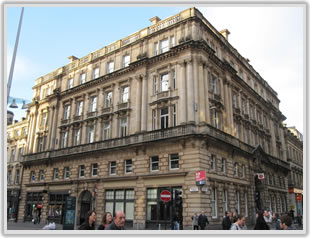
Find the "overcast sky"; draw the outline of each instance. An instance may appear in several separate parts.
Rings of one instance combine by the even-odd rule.
[[[68,57],[72,55],[82,57],[115,41],[125,37],[151,24],[149,20],[152,16],[157,16],[163,19],[173,15],[190,6],[183,7],[125,7],[81,8],[47,7],[25,8],[24,16],[11,91],[11,96],[32,101],[32,88],[36,79],[55,70],[56,69],[69,63]],[[304,13],[302,7],[267,7],[268,5],[249,7],[240,7],[233,5],[229,7],[204,7],[196,6],[217,30],[228,29],[231,33],[229,37],[229,43],[244,57],[250,59],[250,63],[254,68],[278,94],[280,101],[280,109],[287,118],[285,122],[289,126],[296,126],[299,131],[303,133],[303,76],[304,64],[303,60],[304,44]],[[7,68],[9,72],[21,8],[9,8],[7,12]],[[18,120],[26,114],[20,110],[12,110]]]

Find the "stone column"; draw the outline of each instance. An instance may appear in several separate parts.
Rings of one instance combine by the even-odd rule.
[[[53,129],[53,120],[55,111],[55,107],[53,106],[52,108],[48,107],[48,116],[47,114],[48,121],[47,119],[48,123],[48,135],[47,140],[46,147],[49,151],[51,142],[51,137]]]
[[[209,89],[208,74],[208,70],[206,64],[204,66],[204,75],[203,73],[204,77],[205,92],[206,106],[206,118],[207,124],[210,124],[211,122],[210,112],[209,97]]]
[[[32,130],[31,143],[30,151],[32,152],[35,152],[35,147],[36,149],[35,145],[36,133],[36,128],[38,128],[38,112],[37,107],[34,114],[33,128],[32,126]]]
[[[195,124],[198,124],[199,122],[199,115],[198,106],[199,100],[198,85],[199,81],[198,68],[198,60],[199,59],[195,58],[193,60],[193,81],[194,97],[194,101],[192,106],[194,110],[194,116]]]
[[[194,123],[195,120],[194,115],[194,92],[193,73],[193,62],[192,60],[188,60],[187,63],[187,70],[186,74],[187,80],[186,78],[187,84],[187,108],[188,122],[190,123]]]
[[[103,98],[104,100],[103,90],[100,88],[98,88],[97,91],[97,115],[100,115],[102,112],[102,110],[104,102]]]
[[[176,72],[179,77],[179,89],[180,95],[179,93],[180,99],[180,111],[179,109],[180,117],[180,124],[185,124],[186,122],[186,116],[187,112],[186,107],[186,90],[185,71],[185,63],[184,61],[180,61],[179,63],[178,61],[178,68],[177,72]]]
[[[81,140],[81,144],[85,144],[89,143],[87,141],[87,130],[88,122],[84,121],[82,125],[81,130],[82,134],[80,140],[81,138],[80,142]]]
[[[198,66],[198,81],[199,87],[198,85],[199,93],[199,100],[198,98],[199,104],[199,122],[202,123],[206,123],[206,96],[205,87],[204,76],[203,61],[199,61]]]
[[[224,81],[223,86],[223,90],[224,92],[223,97],[224,101],[225,109],[223,117],[224,121],[224,131],[230,134],[232,134],[232,125],[231,115],[230,110],[231,112],[231,107],[230,103],[231,101],[229,95],[229,88],[228,90],[229,85],[228,85],[229,83],[225,77],[223,80]]]
[[[148,106],[147,108],[148,100],[148,84],[147,75],[143,75],[142,78],[142,101],[141,118],[141,123],[142,123],[141,127],[141,131],[147,131],[147,112]]]
[[[136,133],[140,132],[141,130],[141,103],[142,89],[142,85],[140,76],[136,76],[135,78],[137,82],[137,84],[136,91],[137,89],[136,96]]]

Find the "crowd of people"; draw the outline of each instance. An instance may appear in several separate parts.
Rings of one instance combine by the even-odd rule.
[[[114,218],[110,212],[106,212],[103,217],[102,224],[99,225],[98,230],[124,230],[125,222],[125,214],[121,211],[117,211],[116,210]],[[84,222],[79,228],[79,230],[95,230],[96,214],[97,213],[93,210],[88,212],[87,217]]]

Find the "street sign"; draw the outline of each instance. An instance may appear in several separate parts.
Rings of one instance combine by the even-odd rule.
[[[296,194],[296,200],[298,201],[302,201],[302,195],[300,194]]]
[[[204,170],[200,170],[202,171],[197,171],[196,174],[196,184],[197,186],[201,185],[205,185],[206,183],[206,171]]]
[[[160,195],[160,199],[165,202],[168,202],[171,198],[171,193],[167,190],[165,190],[161,192]]]
[[[259,180],[264,180],[264,173],[258,173],[257,175]]]

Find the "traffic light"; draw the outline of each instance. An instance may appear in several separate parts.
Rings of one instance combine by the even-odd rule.
[[[255,194],[255,201],[261,200],[260,199],[260,192],[256,191]]]

